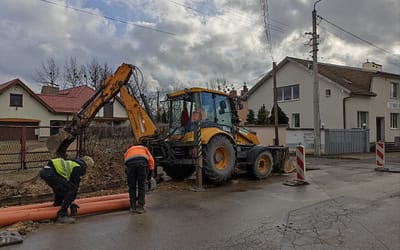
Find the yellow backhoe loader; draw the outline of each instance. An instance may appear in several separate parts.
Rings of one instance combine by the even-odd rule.
[[[167,95],[167,101],[169,106],[168,117],[168,135],[161,137],[153,120],[145,98],[141,93],[143,107],[134,96],[129,80],[133,74],[135,81],[141,73],[137,67],[129,64],[122,64],[116,71],[114,75],[105,80],[90,100],[85,103],[80,111],[74,115],[72,121],[58,134],[49,138],[47,144],[50,151],[59,156],[64,156],[68,147],[76,137],[89,123],[99,110],[102,107],[119,93],[128,114],[134,137],[136,143],[148,146],[153,154],[157,166],[162,166],[165,172],[173,179],[184,179],[192,175],[195,171],[200,148],[203,160],[203,176],[207,179],[214,182],[223,182],[230,179],[236,168],[245,170],[256,179],[263,179],[270,175],[272,171],[283,171],[284,164],[289,160],[289,151],[287,147],[261,145],[255,133],[239,125],[235,101],[229,97],[226,93],[214,90],[201,88],[193,88],[180,90]],[[199,147],[200,140],[203,147]]]

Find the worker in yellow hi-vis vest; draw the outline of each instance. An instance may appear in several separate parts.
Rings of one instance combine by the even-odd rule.
[[[66,160],[62,158],[55,158],[50,160],[40,171],[40,177],[53,189],[54,195],[54,201],[53,206],[61,206],[61,207],[57,214],[57,222],[62,223],[72,223],[76,220],[72,217],[68,217],[68,208],[70,208],[72,216],[76,215],[79,206],[73,202],[76,199],[81,177],[86,174],[86,168],[94,166],[94,162],[92,158],[88,156],[84,156],[84,157],[71,160]]]

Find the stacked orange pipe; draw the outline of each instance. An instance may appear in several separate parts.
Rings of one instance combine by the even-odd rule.
[[[104,196],[91,197],[78,199],[75,202],[79,205],[85,203],[104,200],[109,200],[123,198],[128,198],[130,194],[126,193],[122,193],[124,194],[116,194]],[[50,202],[44,202],[46,203],[33,204],[27,205],[15,206],[0,208],[0,215],[2,212],[15,211],[22,210],[39,208],[52,207],[54,203]]]
[[[37,221],[42,220],[51,219],[55,218],[59,207],[53,207],[51,202],[48,202],[40,204],[35,204],[23,206],[17,206],[5,208],[0,209],[0,227],[12,224],[20,221],[24,221],[28,220]],[[104,212],[118,211],[119,210],[128,209],[130,206],[129,198],[128,194],[119,194],[117,195],[112,195],[88,198],[80,199],[76,200],[76,202],[80,207],[78,210],[78,215],[92,214]]]

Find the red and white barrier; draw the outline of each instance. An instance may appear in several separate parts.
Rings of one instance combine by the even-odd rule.
[[[306,170],[305,165],[305,149],[303,145],[298,145],[296,148],[296,162],[297,180],[300,181],[305,181],[305,174]]]
[[[297,179],[295,179],[291,181],[286,181],[283,183],[284,185],[293,186],[299,186],[306,185],[310,184],[306,181],[305,174],[306,170],[305,163],[305,147],[300,144],[296,147],[296,165]]]
[[[383,169],[383,168],[385,164],[385,143],[383,142],[376,142],[376,167],[379,169]]]

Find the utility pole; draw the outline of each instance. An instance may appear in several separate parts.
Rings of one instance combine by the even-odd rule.
[[[278,117],[277,92],[276,72],[276,64],[277,63],[273,62],[273,90],[274,96],[273,94],[274,110],[274,121],[275,137],[274,144],[275,146],[279,146],[279,142],[278,127]]]
[[[314,156],[320,156],[321,154],[320,146],[321,144],[320,117],[319,102],[319,83],[318,62],[317,58],[318,46],[318,39],[316,19],[317,14],[315,8],[317,3],[322,0],[319,0],[314,3],[314,8],[312,12],[312,37],[313,59],[313,74],[314,78],[313,89],[313,103],[314,125]]]

